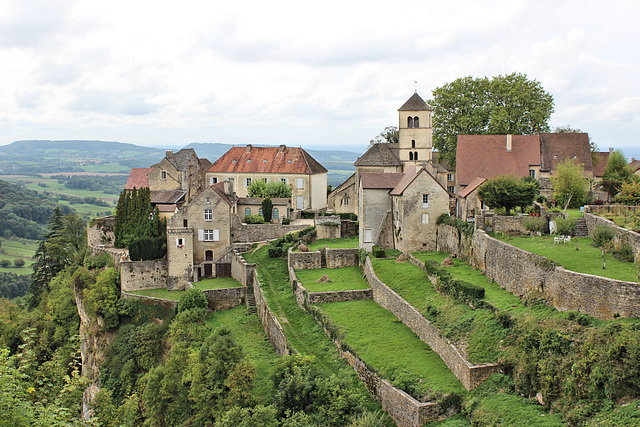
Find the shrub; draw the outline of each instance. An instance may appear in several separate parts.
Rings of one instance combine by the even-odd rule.
[[[612,241],[614,236],[614,232],[608,228],[601,225],[599,225],[594,228],[593,237],[594,243],[599,247],[606,247],[610,245]]]
[[[205,309],[208,308],[208,303],[205,295],[203,291],[199,289],[195,288],[190,288],[180,297],[180,301],[178,307],[178,312],[181,312],[192,309],[197,308]]]
[[[561,235],[571,235],[575,232],[576,224],[576,218],[565,218],[557,217],[556,220],[557,229],[557,233]]]
[[[275,246],[274,248],[273,246],[268,248],[268,254],[270,258],[279,258],[283,256],[283,252],[282,247]]]
[[[380,247],[376,246],[373,246],[372,251],[374,257],[379,258],[384,258],[385,256],[385,250]]]
[[[282,225],[289,225],[291,221],[290,218],[285,218],[287,217],[283,218],[282,219]]]
[[[451,226],[457,229],[460,234],[464,234],[469,237],[473,235],[475,228],[474,223],[464,221],[458,218],[452,217],[447,213],[443,213],[437,218],[436,223],[438,225],[442,224]]]
[[[133,241],[129,246],[129,256],[132,261],[162,259],[166,253],[166,237],[155,237],[153,238],[144,238]]]
[[[106,266],[112,267],[114,266],[113,259],[110,255],[106,253],[102,253],[98,256],[94,256],[89,252],[85,255],[84,264],[85,268],[90,269],[100,269]]]
[[[11,261],[7,259],[4,259],[0,260],[0,267],[6,268],[10,267],[11,263]]]
[[[264,224],[265,222],[264,217],[259,215],[249,215],[245,216],[245,223],[248,224]]]
[[[545,231],[547,224],[545,218],[537,217],[528,217],[523,219],[523,224],[526,229],[531,232],[539,232],[541,233]]]
[[[621,261],[628,262],[634,262],[634,254],[633,250],[631,246],[625,243],[619,246],[612,254],[615,258]],[[18,259],[14,260],[18,262]]]
[[[20,258],[15,258],[14,261],[14,266],[18,268],[20,268],[24,266],[26,262],[25,261],[24,259]]]

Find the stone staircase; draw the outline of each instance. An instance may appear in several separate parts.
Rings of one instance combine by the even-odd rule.
[[[576,221],[576,228],[574,232],[574,237],[584,237],[588,236],[588,229],[586,224],[586,220],[583,218],[577,218]]]
[[[249,314],[253,314],[257,312],[257,308],[253,291],[253,287],[247,287],[246,292],[246,297],[247,313]]]

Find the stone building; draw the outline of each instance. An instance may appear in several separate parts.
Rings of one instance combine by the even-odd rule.
[[[236,183],[236,190],[239,197],[248,197],[248,188],[253,181],[261,179],[270,182],[284,181],[292,190],[292,204],[294,210],[310,209],[317,210],[326,208],[327,202],[327,170],[302,148],[281,146],[277,147],[255,147],[248,145],[244,147],[233,147],[209,167],[206,173],[207,184],[211,185],[228,178],[234,179]]]
[[[232,216],[236,214],[237,197],[234,192],[234,185],[233,180],[225,180],[205,188],[186,205],[177,211],[167,222],[167,240],[168,276],[170,282],[190,281],[195,278],[214,275],[214,261],[225,252],[233,240],[231,233]]]
[[[241,221],[244,222],[247,215],[256,215],[263,216],[262,205],[263,198],[243,197],[245,198],[239,198],[237,202],[237,213]],[[291,199],[287,198],[272,198],[271,200],[273,205],[272,216],[272,222],[277,223],[281,223],[283,218],[289,218],[289,213],[291,206]]]
[[[357,202],[358,198],[357,196],[356,175],[354,173],[328,195],[327,202],[327,211],[335,213],[352,213],[357,214]]]

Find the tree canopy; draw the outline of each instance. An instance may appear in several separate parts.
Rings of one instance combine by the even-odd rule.
[[[621,150],[616,150],[609,154],[604,170],[602,185],[603,189],[613,198],[620,190],[623,183],[633,182],[634,174],[632,169],[627,162],[627,160]]]
[[[439,152],[439,160],[445,159],[451,164],[455,164],[456,145],[458,135],[481,134],[512,134],[521,135],[549,131],[548,121],[554,110],[554,103],[552,95],[545,91],[540,82],[528,79],[526,75],[517,73],[502,76],[475,78],[471,76],[459,78],[433,90],[433,99],[429,101],[434,113],[433,122],[433,145]]]
[[[383,131],[371,140],[369,146],[379,143],[399,143],[399,129],[395,126],[386,126]]]
[[[502,175],[485,181],[478,189],[478,196],[484,204],[494,209],[504,208],[507,216],[512,209],[519,206],[523,209],[532,204],[535,197],[539,194],[540,186],[538,182],[527,177],[519,179],[511,175]]]
[[[551,178],[553,193],[556,204],[563,207],[569,203],[568,208],[576,208],[581,206],[585,203],[588,193],[589,182],[584,178],[584,171],[582,165],[574,163],[572,159],[567,158],[564,162],[558,165],[556,176]]]
[[[256,179],[249,185],[248,190],[249,197],[266,198],[266,197],[273,198],[287,198],[291,197],[292,191],[288,184],[282,181],[272,182],[267,182],[261,179]]]

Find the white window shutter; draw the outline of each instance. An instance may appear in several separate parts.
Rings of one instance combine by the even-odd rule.
[[[220,240],[220,236],[219,229],[214,229],[213,232],[213,241],[218,241]]]
[[[304,188],[303,185],[303,180],[302,178],[298,178],[297,181],[297,187],[298,189],[302,189]]]
[[[200,229],[198,231],[198,240],[200,241],[204,241],[204,230]]]

